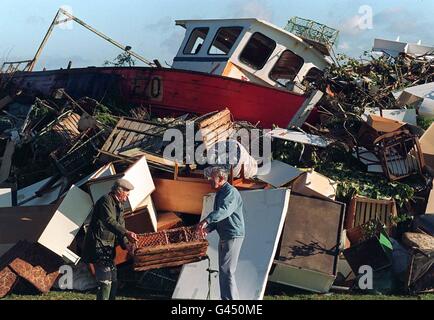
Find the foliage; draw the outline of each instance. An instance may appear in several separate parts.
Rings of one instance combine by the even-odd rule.
[[[96,107],[95,112],[95,119],[104,125],[110,127],[115,127],[117,120],[115,116],[113,116],[109,108],[102,104],[98,104]]]
[[[423,129],[423,130],[427,130],[431,125],[434,121],[434,117],[426,117],[418,116],[417,119],[417,125]]]
[[[410,185],[400,182],[391,182],[377,174],[368,173],[357,170],[353,167],[349,167],[342,163],[325,162],[319,165],[317,169],[320,173],[338,182],[337,198],[346,202],[350,200],[355,194],[374,199],[387,199],[394,198],[396,201],[398,206],[401,207],[414,196],[414,189]]]
[[[136,60],[132,58],[131,54],[127,51],[125,51],[117,56],[113,61],[110,61],[106,60],[103,65],[106,66],[124,67],[125,66],[131,67],[136,65]]]

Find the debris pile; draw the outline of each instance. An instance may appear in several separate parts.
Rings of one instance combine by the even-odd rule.
[[[116,248],[116,263],[131,277],[141,274],[143,280],[159,276],[157,270],[170,269],[176,285],[170,294],[177,299],[218,297],[215,272],[218,268],[218,237],[211,233],[207,239],[196,232],[196,224],[213,210],[214,192],[204,175],[210,162],[228,167],[230,184],[240,190],[245,209],[246,237],[241,254],[237,280],[242,299],[262,299],[268,281],[321,293],[336,289],[360,292],[359,279],[368,265],[374,275],[374,290],[385,293],[416,293],[434,291],[433,268],[434,232],[434,193],[432,186],[434,167],[434,125],[429,117],[434,117],[432,93],[434,78],[434,61],[429,54],[413,55],[407,51],[394,55],[370,55],[360,60],[340,56],[310,88],[325,93],[309,114],[298,117],[299,125],[286,128],[263,128],[233,117],[230,111],[238,106],[216,106],[216,112],[204,114],[191,113],[155,117],[149,105],[114,105],[91,96],[72,97],[64,88],[50,94],[13,90],[5,85],[0,92],[0,184],[0,298],[12,292],[24,282],[44,294],[55,287],[60,265],[67,264],[83,275],[83,281],[74,288],[92,288],[92,268],[80,264],[81,249],[95,203],[108,192],[117,179],[124,178],[134,184],[126,206],[125,220],[127,229],[139,234],[139,241],[132,256],[120,246]],[[240,128],[248,138],[264,148],[270,143],[271,154],[265,156],[265,149],[257,153],[239,134]],[[257,129],[270,129],[256,136]]]

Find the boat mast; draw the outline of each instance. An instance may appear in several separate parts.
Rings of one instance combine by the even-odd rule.
[[[71,14],[64,9],[60,8],[57,13],[47,32],[34,57],[28,67],[28,71],[33,71],[34,68],[49,38],[50,37],[55,26],[72,20],[76,22],[97,35],[107,41],[139,60],[146,64],[150,66],[155,66],[155,64],[149,61],[140,55],[132,51],[129,46],[125,46],[121,44],[100,32],[76,17]],[[58,20],[61,14],[68,18],[62,20]]]

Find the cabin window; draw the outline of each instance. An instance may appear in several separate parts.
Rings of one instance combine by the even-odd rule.
[[[194,55],[199,53],[206,38],[208,34],[209,30],[209,28],[195,28],[192,32],[188,41],[184,49],[184,54]]]
[[[227,55],[230,51],[241,33],[243,29],[242,27],[225,27],[219,29],[213,42],[208,52],[211,55]]]
[[[240,61],[254,69],[259,70],[263,68],[266,63],[276,47],[276,42],[264,35],[256,31],[252,36],[246,46],[243,50],[240,56]]]
[[[314,67],[309,70],[304,79],[304,82],[307,83],[314,84],[318,83],[319,80],[323,78],[324,72],[315,67]]]
[[[289,50],[285,50],[281,55],[270,73],[270,78],[280,84],[285,85],[289,81],[293,81],[296,77],[304,64],[304,59],[296,54]]]

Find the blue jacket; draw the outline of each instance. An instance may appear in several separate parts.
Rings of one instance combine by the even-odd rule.
[[[228,183],[225,183],[222,187],[216,194],[214,205],[214,210],[204,219],[208,224],[207,228],[209,233],[216,229],[221,240],[229,240],[235,238],[240,238],[245,236],[245,230],[243,212],[243,202],[239,191]]]

